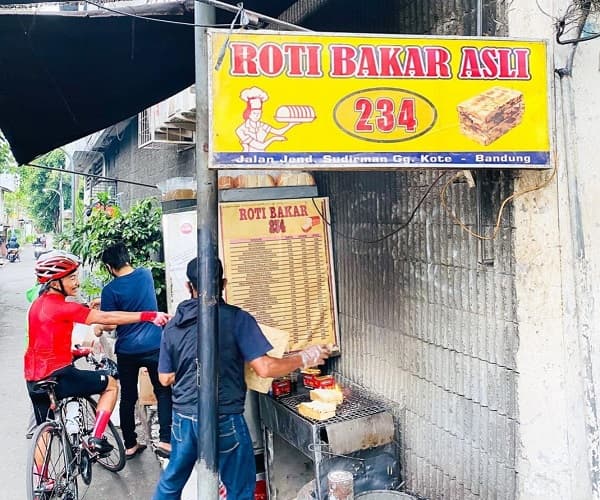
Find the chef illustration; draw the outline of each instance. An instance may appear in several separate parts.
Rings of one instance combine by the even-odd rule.
[[[276,112],[275,119],[287,124],[279,128],[274,127],[265,122],[261,121],[263,104],[269,97],[265,91],[257,87],[252,87],[243,90],[240,95],[241,99],[246,102],[246,107],[243,113],[244,122],[235,130],[244,152],[263,152],[274,142],[287,140],[285,134],[295,125],[314,120],[315,114],[312,106],[300,106],[296,105],[280,106]]]

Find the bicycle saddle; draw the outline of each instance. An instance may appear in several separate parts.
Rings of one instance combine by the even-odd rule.
[[[31,389],[31,392],[38,394],[46,394],[51,389],[55,387],[58,383],[56,377],[50,377],[36,382]]]

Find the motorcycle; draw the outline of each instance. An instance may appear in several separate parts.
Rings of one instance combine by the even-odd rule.
[[[48,251],[45,247],[45,245],[41,243],[35,243],[33,244],[34,250],[34,258],[37,260],[40,256]]]
[[[13,263],[19,261],[20,261],[19,250],[19,249],[14,248],[11,248],[7,249],[7,259],[8,261]]]

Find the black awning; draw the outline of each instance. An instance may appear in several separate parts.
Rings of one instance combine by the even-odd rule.
[[[146,21],[130,17],[99,15],[25,15],[16,13],[0,15],[0,128],[4,133],[18,162],[25,163],[39,155],[127,118],[194,83],[194,31],[192,27]],[[161,19],[193,22],[193,13],[182,3],[171,3],[168,15],[160,15]]]
[[[20,164],[27,163],[37,156],[132,116],[194,83],[194,27],[149,21],[104,11],[64,11],[52,13],[20,9],[0,8],[0,128],[9,142],[15,158]],[[126,8],[110,2],[110,7],[130,13],[166,20],[193,23],[193,0],[168,2]],[[275,18],[297,0],[247,0],[244,7]],[[232,13],[217,9],[217,23],[230,23]],[[0,5],[31,2],[27,0],[0,0]],[[236,0],[225,0],[232,5]]]

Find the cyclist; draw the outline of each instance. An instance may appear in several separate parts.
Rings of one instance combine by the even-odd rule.
[[[141,322],[150,322],[161,327],[171,318],[168,314],[154,311],[134,312],[113,311],[107,312],[89,308],[79,303],[66,301],[66,297],[74,297],[79,287],[77,271],[80,265],[79,257],[60,251],[53,251],[43,255],[36,261],[35,272],[41,287],[39,296],[32,304],[28,314],[29,340],[25,358],[25,376],[30,397],[33,402],[37,424],[42,423],[48,415],[50,403],[48,396],[34,391],[35,382],[52,377],[56,379],[55,394],[59,398],[100,394],[97,409],[95,426],[87,444],[92,451],[102,456],[108,455],[113,448],[103,436],[116,402],[118,391],[117,382],[113,377],[101,372],[76,369],[72,357],[86,354],[85,352],[71,352],[71,335],[73,323],[94,324],[113,324],[120,325]]]

